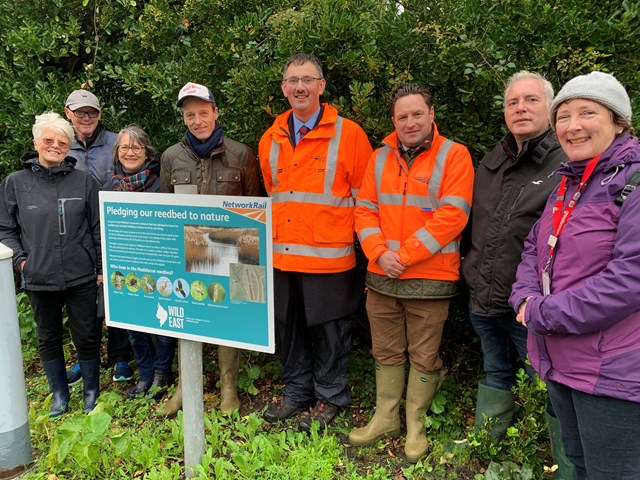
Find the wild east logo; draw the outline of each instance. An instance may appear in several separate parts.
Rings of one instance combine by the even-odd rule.
[[[160,323],[160,327],[163,327],[168,319],[168,324],[170,328],[184,329],[184,307],[168,306],[168,311],[163,308],[158,302],[157,307],[156,317]]]
[[[156,318],[158,319],[160,323],[160,327],[163,327],[168,317],[168,313],[158,302],[157,307]]]

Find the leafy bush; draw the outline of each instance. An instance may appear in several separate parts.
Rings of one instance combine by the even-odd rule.
[[[376,0],[290,0],[247,3],[236,0],[139,1],[133,0],[39,0],[32,2],[3,2],[0,6],[0,95],[0,178],[18,167],[18,158],[31,148],[30,131],[34,115],[50,108],[61,112],[68,92],[82,86],[93,89],[104,105],[103,120],[112,131],[134,121],[147,129],[160,150],[178,141],[184,128],[174,105],[178,90],[187,80],[209,84],[220,101],[221,122],[229,135],[254,147],[276,114],[288,107],[279,87],[283,63],[290,54],[302,50],[314,53],[323,61],[328,84],[324,99],[338,106],[344,115],[362,124],[375,146],[391,128],[386,101],[393,87],[409,80],[427,84],[435,94],[436,119],[443,133],[469,146],[476,161],[504,134],[501,93],[507,76],[522,68],[545,73],[556,88],[575,75],[598,68],[613,72],[630,91],[636,112],[640,111],[637,94],[640,78],[637,74],[640,58],[636,53],[640,27],[638,2],[608,0],[601,2],[523,0],[511,1],[454,0],[383,2]]]

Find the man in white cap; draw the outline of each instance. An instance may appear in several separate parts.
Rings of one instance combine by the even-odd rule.
[[[68,97],[65,104],[65,114],[72,124],[76,138],[69,150],[68,156],[75,158],[77,162],[75,168],[88,172],[100,189],[111,178],[113,171],[112,150],[117,138],[116,134],[107,130],[101,122],[101,106],[99,100],[91,91],[79,89],[72,92]],[[134,375],[129,363],[132,359],[132,352],[128,337],[128,331],[110,326],[108,330],[107,352],[109,360],[114,364],[113,381],[122,382],[130,380]],[[81,379],[80,366],[77,362],[67,374],[69,383],[73,384]]]
[[[190,82],[183,86],[179,93],[177,105],[181,110],[184,123],[187,128],[182,141],[168,148],[161,157],[161,193],[179,193],[183,186],[195,186],[199,195],[260,196],[264,195],[260,178],[257,159],[251,149],[245,145],[224,136],[222,127],[217,121],[219,114],[214,96],[207,86]],[[240,401],[237,395],[237,378],[239,366],[239,350],[230,347],[218,346],[219,355],[221,394],[221,412],[230,412],[240,407]],[[174,415],[182,403],[182,390],[179,382],[177,392],[163,407],[161,411],[168,415]]]

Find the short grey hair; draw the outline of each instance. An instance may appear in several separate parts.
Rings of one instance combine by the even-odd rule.
[[[510,89],[517,81],[525,79],[531,79],[539,81],[543,88],[543,92],[547,101],[547,105],[551,107],[554,97],[554,90],[552,84],[545,78],[541,75],[533,72],[522,70],[514,74],[509,78],[505,87],[503,96],[505,107],[507,102],[507,96]]]
[[[118,149],[122,142],[122,138],[126,133],[129,137],[129,141],[136,143],[144,148],[146,153],[146,158],[149,160],[156,159],[158,155],[157,150],[152,145],[149,137],[142,127],[135,124],[130,124],[121,129],[118,134],[117,138],[112,151],[114,165],[118,160]]]
[[[283,81],[285,78],[288,67],[292,65],[302,65],[306,63],[312,63],[315,67],[318,73],[319,78],[324,78],[322,69],[322,65],[320,61],[316,56],[312,54],[301,53],[297,53],[288,58],[283,70]]]
[[[34,141],[38,141],[41,139],[43,131],[48,129],[53,131],[68,138],[68,142],[70,146],[75,139],[75,135],[73,127],[69,122],[56,112],[48,111],[36,116],[34,125],[32,127],[32,135]]]

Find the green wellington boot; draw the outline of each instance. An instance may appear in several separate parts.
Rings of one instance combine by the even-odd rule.
[[[405,378],[404,365],[395,366],[376,364],[376,406],[374,415],[366,426],[352,429],[348,436],[349,443],[354,446],[370,446],[386,435],[394,438],[400,436],[400,426],[399,405],[404,390]]]
[[[513,392],[499,389],[487,386],[481,381],[478,387],[478,392],[476,405],[475,424],[476,430],[481,430],[487,422],[487,418],[495,418],[498,420],[491,425],[489,432],[490,439],[494,440],[503,436],[510,424],[513,417],[515,404],[515,396]]]
[[[557,418],[552,416],[547,412],[545,412],[545,419],[547,424],[552,452],[552,457],[554,462],[558,467],[554,474],[553,479],[556,480],[572,480],[574,467],[570,460],[566,457],[562,441],[560,424]]]
[[[218,346],[218,355],[220,371],[221,395],[221,402],[220,409],[222,413],[229,413],[239,409],[241,404],[237,392],[237,381],[240,359],[240,350],[230,347]]]
[[[415,463],[427,453],[428,449],[428,445],[425,428],[421,418],[422,414],[426,412],[430,406],[435,393],[438,391],[443,379],[441,374],[441,370],[427,373],[421,372],[411,367],[409,373],[406,398],[406,415],[407,433],[405,447],[405,457],[410,463]]]
[[[178,367],[178,371],[179,375],[175,393],[166,403],[162,404],[158,407],[157,412],[159,415],[163,415],[169,417],[174,417],[177,413],[182,407],[182,390],[180,370],[180,350],[179,347],[177,353]]]

